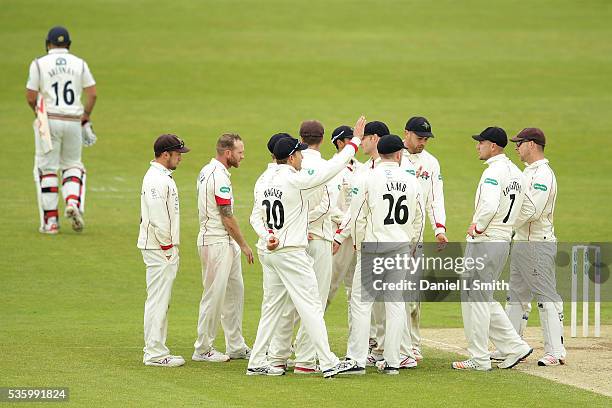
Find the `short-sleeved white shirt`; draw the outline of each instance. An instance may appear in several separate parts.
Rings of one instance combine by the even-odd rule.
[[[62,48],[50,49],[47,55],[37,58],[30,64],[29,75],[26,88],[30,90],[39,92],[43,97],[48,112],[63,115],[81,116],[83,112],[83,106],[81,102],[82,89],[95,85],[95,81],[86,62],[82,59],[70,53],[68,49]]]
[[[221,162],[213,158],[210,163],[204,166],[199,175],[197,183],[199,218],[200,228],[197,241],[198,245],[208,245],[221,242],[225,242],[229,243],[233,240],[229,235],[223,224],[220,212],[218,208],[219,205],[231,205],[233,209],[233,191],[230,179],[230,173]]]

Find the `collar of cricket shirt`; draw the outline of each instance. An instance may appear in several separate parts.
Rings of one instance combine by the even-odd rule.
[[[317,150],[309,148],[307,149],[302,151],[302,154],[305,156],[313,156],[311,157],[321,158],[321,152]]]
[[[395,162],[381,162],[377,164],[377,167],[399,167],[399,163]]]
[[[544,158],[527,165],[527,167],[532,168],[536,168],[540,166],[549,162],[549,160],[545,158]]]
[[[48,50],[48,54],[62,54],[69,53],[69,50],[65,48],[53,48]]]
[[[494,156],[489,159],[485,161],[485,164],[490,165],[496,162],[500,161],[509,160],[505,154],[503,153],[500,154],[495,156]]]
[[[210,163],[219,168],[226,173],[229,178],[231,175],[231,174],[225,166],[219,161],[215,158],[212,158],[210,162]]]
[[[277,167],[278,165],[277,163],[273,162],[272,163],[268,163],[267,168],[267,169],[271,169]]]
[[[152,160],[151,163],[151,167],[153,167],[159,170],[161,173],[170,177],[172,177],[173,170],[167,169],[166,167],[159,163],[154,160]]]

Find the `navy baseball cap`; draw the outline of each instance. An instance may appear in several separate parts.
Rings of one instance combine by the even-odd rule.
[[[267,144],[267,147],[270,152],[270,153],[274,154],[274,147],[279,140],[283,138],[292,138],[290,137],[292,136],[287,133],[277,133],[270,138]]]
[[[508,141],[506,132],[502,128],[498,127],[488,127],[478,135],[473,135],[472,137],[474,140],[481,141],[487,140],[492,142],[503,148],[507,145]]]
[[[352,139],[353,135],[353,129],[349,126],[344,125],[337,127],[333,132],[331,137],[331,141],[334,142],[339,139]]]
[[[190,151],[190,149],[186,147],[184,142],[179,138],[175,135],[171,134],[163,134],[157,138],[154,144],[154,151],[156,155],[166,152],[176,151],[182,153],[186,153]]]
[[[388,134],[380,138],[377,144],[377,149],[379,154],[388,154],[397,152],[403,149],[406,149],[402,140],[399,136],[395,135]]]
[[[435,137],[431,131],[431,126],[428,120],[424,117],[413,117],[408,120],[405,126],[405,130],[413,132],[417,135],[421,137]]]
[[[69,46],[71,43],[70,37],[67,29],[61,26],[57,26],[50,29],[46,38],[46,42],[57,46]]]
[[[373,122],[369,122],[365,125],[364,134],[365,135],[377,135],[380,137],[390,134],[389,128],[388,127],[385,123],[378,121],[371,121]]]
[[[283,160],[287,158],[293,154],[297,151],[305,150],[308,149],[308,145],[299,141],[292,137],[285,137],[279,139],[276,143],[273,150],[274,157],[278,160]]]

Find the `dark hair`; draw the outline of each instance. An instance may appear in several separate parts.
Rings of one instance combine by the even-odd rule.
[[[242,140],[238,134],[228,133],[224,133],[226,134],[221,135],[218,140],[216,146],[217,153],[220,154],[227,150],[233,150],[235,145],[236,141]]]
[[[319,144],[322,142],[323,136],[313,135],[307,134],[301,136],[303,142],[310,146]]]

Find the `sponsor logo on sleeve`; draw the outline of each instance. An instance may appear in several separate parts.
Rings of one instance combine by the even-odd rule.
[[[490,178],[485,178],[484,183],[485,184],[490,184],[496,186],[498,185],[498,181],[494,179]]]
[[[220,188],[220,192],[225,193],[229,193],[231,189],[230,188],[229,186],[223,186]]]
[[[534,189],[543,191],[547,191],[547,189],[548,189],[546,185],[538,183],[535,183],[533,186]]]

